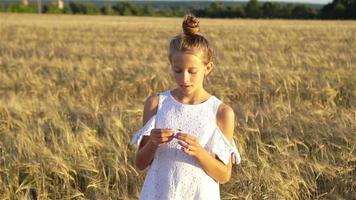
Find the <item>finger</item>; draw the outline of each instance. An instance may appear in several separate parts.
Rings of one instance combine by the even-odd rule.
[[[164,135],[160,135],[159,138],[162,139],[172,140],[174,137],[173,135],[167,135],[169,136]]]
[[[174,136],[174,135],[167,137],[169,141],[173,140]]]
[[[172,135],[173,136],[166,137],[162,137],[162,141],[163,140],[166,142],[171,142],[169,141],[173,140],[174,136]]]
[[[185,137],[184,138],[188,136],[190,134],[182,132],[178,132],[177,135],[177,136],[181,137]]]
[[[172,130],[168,128],[163,128],[165,129],[153,129],[152,128],[151,133],[155,134],[170,133],[172,132]]]
[[[173,134],[172,130],[170,129],[160,129],[160,131],[156,133],[159,135],[161,135],[161,137],[166,137],[174,135]]]
[[[177,133],[178,138],[179,137],[192,139],[191,140],[193,141],[197,139],[196,137],[191,134],[182,132],[181,132]]]
[[[190,145],[189,144],[189,149],[191,152],[195,152],[197,149],[197,147]]]
[[[184,142],[180,141],[177,142],[183,147],[188,149],[189,147],[189,145]]]
[[[188,138],[192,141],[194,141],[195,142],[197,138],[194,136],[190,134],[188,134],[187,137]]]
[[[183,148],[182,150],[187,154],[191,156],[195,155],[194,154],[194,152],[189,149]]]
[[[162,138],[163,137],[172,137],[174,134],[171,132],[165,132],[160,134]]]
[[[179,132],[178,134],[177,132],[176,138],[180,140],[186,141],[188,137],[186,133]]]
[[[160,139],[162,137],[158,134],[151,134],[151,137],[156,139]]]
[[[171,137],[166,137],[166,138],[168,142],[172,140],[173,140],[173,136],[169,136]]]
[[[152,129],[151,131],[151,135],[157,134],[159,131],[159,129]]]
[[[161,133],[172,133],[172,129],[168,128],[163,128],[165,129],[160,129],[161,131]]]
[[[195,145],[196,143],[196,142],[195,138],[189,137],[186,138],[187,143],[191,145]]]
[[[169,138],[161,138],[160,140],[162,143],[166,143],[170,141]]]
[[[196,139],[194,137],[184,136],[178,136],[177,139],[181,139],[180,140],[185,142],[191,145],[195,145],[196,143]]]
[[[163,138],[167,138],[172,137],[173,139],[173,135],[171,133],[167,133],[161,134],[163,133],[159,133],[155,134],[151,134],[151,137],[158,138],[158,139]]]
[[[160,137],[160,135],[155,135],[151,136],[153,140],[157,143],[163,143],[167,141],[168,139],[165,137]]]
[[[192,145],[186,144],[180,141],[177,142],[185,149],[188,149],[190,151],[195,152],[197,149],[198,148]]]

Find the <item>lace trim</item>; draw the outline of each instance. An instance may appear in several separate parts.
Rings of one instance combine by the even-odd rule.
[[[141,129],[134,133],[134,134],[131,139],[131,144],[136,144],[138,148],[139,146],[141,141],[144,135],[145,136],[149,136],[151,132],[151,130],[155,128],[156,116],[157,115],[155,115],[151,117]]]
[[[213,134],[209,147],[208,147],[211,152],[218,156],[221,161],[226,165],[228,164],[230,157],[231,153],[232,154],[234,159],[232,160],[233,164],[240,164],[241,160],[240,154],[238,150],[234,141],[233,140],[232,145],[222,132],[217,126]]]

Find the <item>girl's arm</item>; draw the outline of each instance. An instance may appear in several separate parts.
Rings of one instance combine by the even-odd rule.
[[[201,165],[205,172],[211,177],[220,183],[223,184],[229,181],[231,177],[231,171],[232,167],[231,156],[228,165],[226,165],[216,156],[210,155],[208,151],[201,147],[196,140],[187,134],[179,134],[178,138],[192,145],[192,151],[188,151],[187,149],[183,149],[186,153],[196,158]],[[234,128],[234,120],[235,116],[232,108],[222,103],[219,107],[217,115],[217,124],[228,140],[232,143]],[[178,142],[184,147],[188,147],[184,143]]]
[[[142,140],[141,141],[139,148],[136,154],[135,160],[135,164],[136,166],[139,170],[143,170],[152,163],[155,152],[158,146],[149,141],[149,136],[144,136]],[[148,97],[145,103],[144,107],[143,120],[143,124],[145,124],[157,111],[158,103],[159,99],[158,95],[153,95],[149,97]]]

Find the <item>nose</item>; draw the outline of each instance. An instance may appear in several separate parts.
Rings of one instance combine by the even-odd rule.
[[[182,73],[182,78],[181,83],[185,84],[188,83],[189,83],[189,79],[190,77],[188,71],[184,71],[186,72]]]

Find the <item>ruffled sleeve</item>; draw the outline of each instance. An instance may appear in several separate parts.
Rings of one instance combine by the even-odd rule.
[[[133,144],[137,145],[138,148],[139,146],[141,141],[144,135],[145,136],[149,136],[151,131],[151,130],[155,128],[156,116],[157,115],[155,115],[151,117],[141,129],[134,133],[134,134],[131,139],[131,144]]]
[[[232,160],[233,164],[239,164],[241,160],[240,154],[238,150],[234,141],[231,144],[229,141],[226,137],[218,127],[216,127],[210,140],[207,146],[208,150],[212,153],[218,156],[221,161],[226,165],[227,165],[232,154],[234,159]]]

